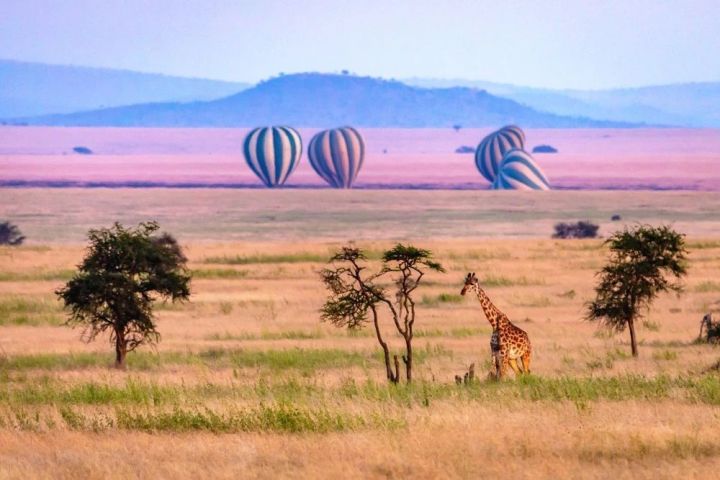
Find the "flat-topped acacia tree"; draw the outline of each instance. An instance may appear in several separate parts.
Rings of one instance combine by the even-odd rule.
[[[601,321],[608,327],[619,332],[628,328],[630,333],[632,356],[638,356],[635,322],[648,310],[651,303],[660,293],[672,291],[679,293],[682,289],[681,280],[687,273],[687,262],[684,235],[666,226],[654,227],[647,225],[640,225],[632,229],[617,232],[604,242],[610,247],[610,257],[606,266],[598,273],[600,280],[596,288],[596,298],[587,305],[587,319]]]
[[[153,307],[156,300],[182,301],[188,299],[190,275],[186,267],[187,260],[175,238],[168,234],[155,235],[159,227],[155,222],[140,223],[137,228],[126,228],[116,222],[111,228],[90,230],[88,234],[90,244],[83,260],[73,278],[55,292],[71,312],[66,324],[73,326],[78,325],[84,327],[83,338],[88,342],[93,340],[100,334],[107,331],[115,347],[116,357],[115,366],[123,370],[127,353],[146,343],[156,343],[160,336],[155,323]]]
[[[397,354],[391,357],[390,349],[383,335],[380,319],[383,311],[388,313],[395,329],[403,337],[405,354],[401,356],[405,367],[406,381],[411,383],[413,368],[413,352],[412,343],[416,318],[416,305],[413,295],[428,270],[444,272],[443,266],[432,260],[432,252],[409,245],[398,244],[383,253],[381,269],[375,273],[367,273],[367,257],[361,249],[346,245],[329,260],[334,266],[321,271],[321,276],[330,294],[321,311],[323,320],[329,321],[338,327],[361,328],[367,323],[372,322],[377,340],[383,351],[387,379],[393,383],[398,383],[400,378],[400,368]],[[394,291],[390,296],[387,288],[378,284],[380,280],[389,276],[393,279]]]

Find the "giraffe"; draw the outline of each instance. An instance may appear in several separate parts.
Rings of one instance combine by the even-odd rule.
[[[496,378],[501,378],[505,375],[508,364],[518,376],[521,373],[530,373],[531,345],[527,333],[510,322],[507,316],[494,305],[480,285],[475,273],[468,273],[461,293],[463,297],[468,291],[473,291],[477,296],[486,317],[493,329],[493,334],[491,338],[491,346]],[[518,358],[522,364],[522,371],[518,365]]]

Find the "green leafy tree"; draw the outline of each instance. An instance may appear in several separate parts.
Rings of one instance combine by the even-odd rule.
[[[333,267],[321,271],[321,276],[330,294],[321,311],[323,320],[328,321],[339,327],[360,328],[372,322],[377,340],[383,351],[387,379],[393,383],[398,383],[400,378],[400,369],[398,355],[392,355],[381,325],[382,312],[389,314],[395,329],[404,340],[404,352],[402,359],[405,366],[406,381],[411,383],[413,368],[413,340],[416,317],[416,305],[413,295],[428,270],[444,272],[443,266],[432,260],[431,251],[416,248],[410,245],[398,244],[383,254],[382,267],[375,273],[368,273],[367,257],[361,249],[349,246],[344,247],[329,260]],[[393,292],[392,296],[385,285],[379,283],[387,277],[392,278]]]
[[[682,289],[681,279],[687,274],[687,262],[684,235],[666,226],[655,227],[643,225],[616,233],[604,243],[610,247],[610,256],[607,265],[598,273],[600,280],[595,289],[597,298],[587,305],[587,319],[593,321],[601,321],[608,327],[619,332],[629,328],[633,356],[638,356],[635,324],[649,308],[652,302],[660,293],[672,291],[680,293]]]
[[[187,260],[176,240],[170,234],[154,235],[159,228],[156,222],[141,223],[137,228],[126,228],[116,222],[112,228],[90,230],[88,236],[90,244],[77,273],[56,293],[70,311],[67,325],[84,327],[83,337],[88,343],[104,332],[110,332],[110,340],[115,346],[116,368],[124,368],[127,353],[146,343],[153,344],[159,341],[160,336],[157,330],[153,313],[154,303],[158,300],[182,301],[188,299],[190,276],[186,266]]]

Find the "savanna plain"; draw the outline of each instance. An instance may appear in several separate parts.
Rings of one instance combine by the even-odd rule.
[[[696,341],[701,317],[720,299],[720,194],[711,192],[554,192],[537,194],[467,191],[310,190],[46,189],[3,189],[3,215],[20,226],[29,239],[25,247],[0,247],[0,478],[195,478],[483,478],[712,478],[720,467],[720,349]],[[79,332],[62,325],[66,317],[52,292],[70,277],[83,256],[85,231],[120,220],[127,225],[155,218],[184,245],[193,276],[191,302],[157,305],[160,344],[129,354],[127,371],[112,370],[113,354],[108,342],[82,343]],[[430,274],[419,291],[414,384],[388,385],[372,329],[342,330],[320,321],[319,309],[327,296],[318,274],[334,250],[350,241],[368,251],[370,267],[378,267],[381,252],[399,241],[430,249],[448,272]],[[639,329],[640,358],[631,358],[627,333],[613,334],[584,320],[584,303],[592,298],[595,276],[608,254],[601,240],[551,240],[555,221],[589,220],[599,224],[601,236],[638,222],[667,223],[687,234],[690,264],[684,294],[660,297]],[[529,334],[534,348],[532,375],[498,382],[488,379],[490,327],[475,299],[459,296],[464,275],[473,270],[496,305]],[[475,362],[478,380],[463,386],[453,380]],[[387,316],[383,328],[397,350],[401,347]]]

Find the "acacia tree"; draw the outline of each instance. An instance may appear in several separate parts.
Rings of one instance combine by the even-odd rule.
[[[598,273],[600,280],[595,289],[597,298],[588,304],[587,319],[593,321],[601,321],[608,327],[619,332],[629,329],[633,356],[638,357],[635,324],[649,308],[651,303],[660,293],[672,291],[680,293],[682,289],[681,278],[687,274],[685,241],[683,235],[666,226],[654,227],[647,225],[640,225],[633,229],[617,232],[604,242],[610,247],[610,256],[607,265]]]
[[[66,324],[84,326],[83,339],[90,342],[103,332],[109,331],[111,341],[115,347],[117,368],[125,368],[125,360],[127,353],[146,343],[154,344],[161,338],[156,327],[153,311],[155,301],[161,299],[175,301],[188,299],[190,275],[186,267],[186,258],[176,240],[170,234],[154,235],[159,228],[156,222],[148,222],[129,229],[116,222],[112,228],[90,230],[88,236],[90,243],[88,250],[74,277],[55,292],[71,312]]]
[[[344,247],[329,260],[335,267],[321,270],[321,276],[326,286],[331,293],[321,310],[322,319],[328,321],[339,327],[361,328],[367,323],[372,322],[377,340],[383,351],[387,379],[393,383],[398,383],[400,378],[400,368],[398,355],[391,356],[390,349],[387,342],[384,338],[380,320],[383,310],[388,313],[396,330],[404,339],[404,352],[402,359],[405,366],[406,382],[412,382],[413,360],[412,340],[416,316],[415,302],[413,296],[427,270],[444,272],[443,266],[432,260],[432,252],[407,245],[398,244],[383,254],[381,269],[375,273],[367,273],[367,257],[361,249],[349,246]],[[395,295],[390,296],[386,288],[378,283],[385,277],[392,277]]]

